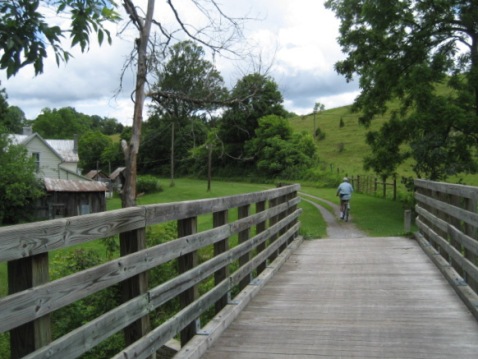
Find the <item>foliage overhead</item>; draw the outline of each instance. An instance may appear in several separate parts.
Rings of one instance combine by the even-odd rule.
[[[68,33],[71,40],[71,47],[79,46],[82,52],[88,49],[91,38],[95,32],[100,46],[106,37],[107,41],[111,44],[111,37],[109,31],[104,27],[105,23],[119,20],[119,15],[115,10],[116,6],[115,2],[111,0],[25,0],[0,1],[0,69],[6,70],[7,78],[16,75],[21,68],[33,64],[35,75],[42,73],[44,60],[48,57],[48,46],[54,53],[57,64],[68,61],[71,56],[62,43],[62,39]],[[62,28],[57,24],[58,16],[69,15],[69,21],[66,28]],[[47,11],[56,11],[57,17],[47,17]]]
[[[392,116],[397,123],[374,134],[370,140],[372,147],[392,136],[395,149],[403,149],[402,142],[411,146],[411,155],[417,163],[415,167],[417,175],[435,179],[443,179],[450,174],[474,169],[471,153],[478,137],[478,28],[476,24],[478,9],[474,1],[457,0],[437,1],[432,0],[380,1],[354,0],[327,0],[324,5],[333,11],[341,21],[339,43],[348,58],[336,63],[336,70],[350,81],[358,74],[361,91],[352,108],[361,112],[360,121],[367,126],[376,115],[385,113],[392,100],[399,100],[400,106]],[[397,164],[409,154],[396,152],[397,158],[391,159],[384,150],[372,154],[367,164],[379,173],[386,174],[395,171],[390,162]],[[400,131],[401,138],[389,131],[396,126],[406,129]],[[437,90],[437,84],[446,85],[450,90],[443,93]],[[424,132],[430,139],[418,145]],[[420,162],[428,162],[426,167],[421,166]],[[433,138],[442,140],[440,145]],[[427,156],[433,151],[433,159]]]

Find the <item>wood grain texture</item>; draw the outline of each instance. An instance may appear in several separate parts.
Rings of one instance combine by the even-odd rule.
[[[281,269],[249,304],[204,355],[205,359],[252,358],[403,358],[453,358],[476,359],[478,355],[478,323],[452,289],[436,267],[423,252],[414,239],[394,238],[360,238],[305,241],[291,256]]]

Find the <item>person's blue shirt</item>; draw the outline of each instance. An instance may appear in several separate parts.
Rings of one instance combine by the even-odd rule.
[[[352,185],[347,181],[344,181],[339,185],[337,189],[337,193],[340,197],[341,199],[346,200],[350,200],[352,195],[353,189]]]

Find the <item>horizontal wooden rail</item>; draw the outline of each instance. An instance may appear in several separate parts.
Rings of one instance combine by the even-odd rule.
[[[163,283],[133,296],[112,310],[53,341],[47,337],[32,341],[28,348],[17,348],[16,340],[11,340],[12,357],[39,358],[74,358],[80,356],[114,334],[128,329],[133,323],[148,316],[170,300],[183,296],[203,282],[215,278],[214,286],[201,296],[195,295],[183,303],[183,308],[163,323],[134,339],[117,357],[147,358],[182,331],[183,344],[196,333],[186,333],[184,328],[196,328],[200,324],[196,321],[205,311],[216,306],[216,312],[226,305],[222,299],[230,295],[241,282],[253,280],[267,264],[298,237],[300,209],[296,208],[300,200],[297,194],[300,186],[292,185],[271,190],[221,198],[145,206],[25,225],[0,228],[0,260],[12,263],[42,256],[55,249],[65,248],[125,232],[143,231],[146,227],[175,220],[192,226],[191,234],[183,235],[179,234],[177,239],[119,257],[98,266],[81,271],[54,281],[43,280],[0,299],[0,333],[10,331],[12,337],[17,338],[25,334],[24,327],[34,326],[33,332],[50,327],[49,315],[57,310],[109,287],[134,279],[138,276],[173,260],[179,260],[206,248],[214,248],[212,257],[186,267],[183,272]],[[218,214],[213,228],[196,233],[195,220],[188,221],[200,215]],[[225,245],[223,251],[217,250],[217,244],[254,229],[255,234],[242,239],[234,246]],[[218,218],[228,219],[224,214],[235,208],[240,214],[234,222],[221,224]],[[249,214],[243,208],[256,204],[256,213]],[[231,273],[222,270],[234,264],[234,269]],[[228,275],[217,276],[217,272]]]
[[[421,246],[439,268],[474,315],[478,320],[478,216],[477,212],[478,206],[478,188],[474,187],[421,180],[415,180],[415,198],[417,202],[416,211],[418,217],[416,221],[419,231],[416,235]]]

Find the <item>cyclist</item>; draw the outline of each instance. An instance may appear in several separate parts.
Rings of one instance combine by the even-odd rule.
[[[342,183],[338,186],[336,195],[340,197],[340,219],[344,219],[345,210],[345,206],[346,202],[350,200],[352,196],[353,188],[353,186],[349,183],[349,179],[345,176]]]

